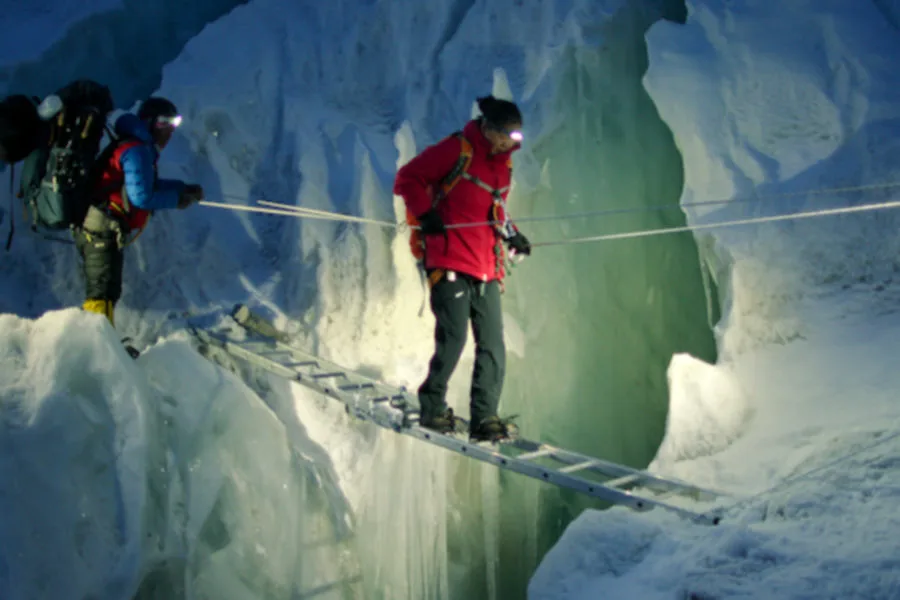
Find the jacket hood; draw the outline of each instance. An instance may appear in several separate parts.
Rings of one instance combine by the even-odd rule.
[[[464,136],[472,143],[474,147],[478,148],[485,154],[490,154],[492,147],[491,142],[486,138],[481,129],[481,118],[469,121],[465,126],[463,130]],[[496,154],[494,157],[506,157],[522,147],[517,143],[508,151]]]
[[[122,137],[127,137],[136,138],[145,143],[152,143],[152,137],[150,132],[145,123],[132,113],[126,113],[118,118],[115,123],[114,129],[117,136]]]

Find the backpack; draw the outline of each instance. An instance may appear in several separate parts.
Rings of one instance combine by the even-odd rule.
[[[63,230],[80,226],[91,203],[92,186],[96,177],[95,164],[101,142],[107,127],[107,117],[114,107],[109,88],[91,80],[77,80],[55,92],[62,105],[58,113],[49,118],[47,140],[27,156],[24,163],[19,197],[23,199],[32,221],[32,229]]]
[[[461,152],[453,168],[440,182],[437,190],[432,190],[432,208],[436,207],[451,191],[467,171],[472,161],[473,149],[471,142],[464,137],[463,132],[459,131],[448,136],[458,138],[461,143]],[[411,251],[416,261],[420,263],[424,262],[425,246],[425,240],[419,229],[411,229],[409,242]],[[407,207],[406,221],[409,226],[418,226],[419,222],[415,215]]]

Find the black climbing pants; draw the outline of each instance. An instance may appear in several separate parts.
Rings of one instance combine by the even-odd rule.
[[[85,298],[109,300],[115,303],[120,299],[122,291],[123,254],[118,245],[115,234],[100,234],[78,231],[75,236],[77,246],[82,258],[82,271],[85,284]]]
[[[470,420],[474,425],[487,417],[496,415],[504,380],[506,359],[503,333],[500,285],[497,281],[484,283],[468,276],[447,271],[431,289],[430,304],[436,319],[435,336],[435,352],[430,362],[428,375],[418,392],[423,417],[440,415],[447,407],[445,399],[448,383],[465,346],[470,320],[476,344],[474,368],[470,396]]]
[[[123,252],[121,246],[121,231],[113,220],[107,216],[88,212],[89,216],[85,223],[85,227],[75,232],[75,242],[82,259],[82,271],[85,287],[85,301],[82,307],[86,310],[103,314],[114,324],[113,311],[122,294]]]

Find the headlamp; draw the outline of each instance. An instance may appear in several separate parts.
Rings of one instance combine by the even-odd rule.
[[[176,115],[171,117],[166,117],[162,116],[157,118],[156,121],[157,126],[166,126],[176,128],[180,126],[183,120],[181,115]]]

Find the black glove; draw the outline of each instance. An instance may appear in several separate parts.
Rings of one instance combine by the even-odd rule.
[[[446,234],[446,229],[443,220],[435,209],[431,209],[417,218],[420,224],[420,229],[423,235],[431,235]]]
[[[514,250],[517,254],[530,255],[531,251],[531,245],[529,241],[521,232],[518,232],[507,240],[508,247]]]
[[[203,200],[205,196],[202,186],[195,184],[188,184],[183,187],[178,204],[178,209],[184,209],[188,207],[192,204]]]

